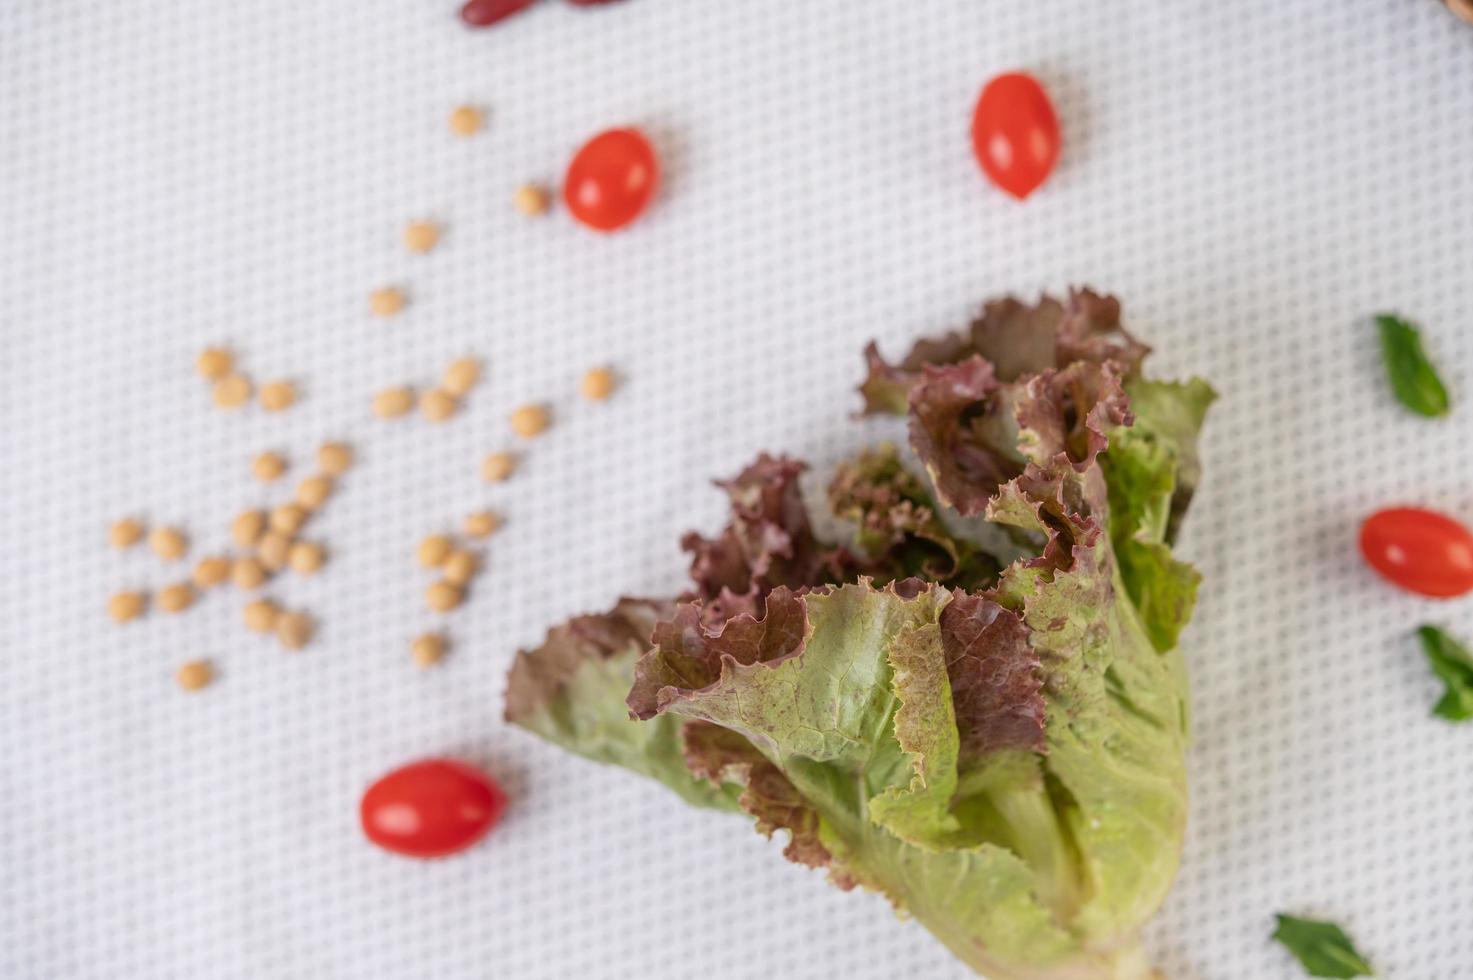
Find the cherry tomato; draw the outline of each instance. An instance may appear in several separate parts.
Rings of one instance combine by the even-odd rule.
[[[465,849],[485,835],[498,820],[506,805],[506,795],[495,782],[477,768],[452,759],[423,759],[387,773],[367,789],[360,803],[360,820],[368,840],[387,850],[410,857],[429,858],[444,856]]]
[[[644,211],[655,193],[659,175],[659,165],[654,148],[642,133],[634,129],[612,129],[595,136],[581,147],[568,166],[563,188],[565,204],[576,219],[587,226],[602,231],[614,231],[630,223]]]
[[[972,138],[974,153],[984,172],[994,184],[1020,200],[1025,198],[1043,183],[1057,162],[1061,140],[1059,123],[1047,93],[1036,79],[1024,73],[1009,73],[995,77],[985,86],[976,105],[972,125]]]
[[[1460,596],[1473,590],[1473,533],[1455,519],[1437,512],[1418,508],[1391,508],[1374,513],[1362,524],[1360,546],[1367,563],[1382,576],[1401,588],[1430,597],[1445,598]]]
[[[519,13],[531,6],[537,0],[469,0],[461,7],[460,16],[464,23],[472,27],[484,27],[489,26],[515,14]]]

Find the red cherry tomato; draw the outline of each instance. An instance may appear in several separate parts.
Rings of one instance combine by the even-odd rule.
[[[1057,162],[1061,143],[1059,123],[1047,93],[1036,79],[1024,73],[1009,73],[995,77],[985,86],[976,105],[972,125],[972,139],[975,155],[985,173],[994,184],[1021,200],[1043,183]]]
[[[426,759],[392,770],[368,788],[360,803],[360,817],[365,836],[382,848],[403,855],[422,858],[440,857],[465,849],[485,835],[499,818],[506,805],[506,796],[497,784],[477,768],[451,759]]]
[[[472,27],[484,27],[489,26],[515,14],[519,13],[531,6],[537,0],[469,0],[461,7],[460,16],[464,23]]]
[[[1367,563],[1382,576],[1401,588],[1430,597],[1445,598],[1460,596],[1473,590],[1473,533],[1459,522],[1438,512],[1416,508],[1391,508],[1374,513],[1362,524],[1360,546]]]
[[[634,129],[615,129],[601,133],[590,140],[576,153],[568,167],[563,187],[565,204],[576,219],[587,226],[602,231],[614,231],[630,223],[644,211],[655,192],[659,175],[659,165],[654,148],[642,133]]]

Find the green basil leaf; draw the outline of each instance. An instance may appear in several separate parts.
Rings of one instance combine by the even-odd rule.
[[[1473,718],[1473,653],[1437,627],[1424,625],[1417,631],[1432,671],[1446,686],[1445,693],[1433,709],[1433,714],[1451,721],[1461,722]]]
[[[1383,356],[1389,381],[1398,400],[1411,411],[1429,417],[1445,416],[1450,410],[1449,396],[1435,369],[1424,352],[1417,329],[1404,320],[1389,314],[1382,314],[1375,317],[1381,333]]]
[[[1356,950],[1344,932],[1335,924],[1277,914],[1277,928],[1272,937],[1284,945],[1299,961],[1310,976],[1329,978],[1352,978],[1362,976],[1374,976],[1373,968]]]

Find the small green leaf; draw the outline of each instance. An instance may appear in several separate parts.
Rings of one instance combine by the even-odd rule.
[[[1310,976],[1329,978],[1352,978],[1362,976],[1374,976],[1373,968],[1355,949],[1350,940],[1338,926],[1332,923],[1303,919],[1278,913],[1277,928],[1271,937],[1284,945],[1300,962]]]
[[[1388,313],[1376,316],[1381,335],[1383,355],[1389,381],[1398,400],[1411,411],[1429,417],[1444,416],[1450,411],[1449,396],[1435,369],[1424,352],[1417,329],[1404,320]]]
[[[1426,625],[1419,628],[1418,633],[1432,671],[1446,686],[1445,693],[1433,709],[1433,714],[1451,721],[1460,722],[1473,718],[1473,654],[1454,639],[1437,627]]]

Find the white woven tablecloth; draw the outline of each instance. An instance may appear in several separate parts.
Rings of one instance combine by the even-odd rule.
[[[1429,619],[1473,638],[1473,599],[1439,605],[1395,593],[1364,570],[1353,547],[1358,519],[1384,502],[1422,502],[1473,518],[1473,35],[1433,0],[1058,3],[638,0],[586,12],[552,3],[488,32],[462,30],[452,0],[149,0],[116,5],[6,0],[0,10],[0,976],[7,978],[785,978],[962,977],[944,948],[873,895],[838,893],[732,818],[696,812],[633,776],[583,763],[501,723],[508,658],[555,621],[629,593],[671,592],[682,574],[678,532],[718,522],[722,500],[707,484],[766,447],[812,458],[816,488],[839,455],[894,429],[849,421],[866,339],[897,353],[915,335],[961,324],[983,297],[1087,283],[1120,295],[1158,375],[1203,373],[1222,391],[1205,439],[1206,479],[1183,546],[1207,577],[1189,644],[1196,709],[1192,822],[1180,879],[1149,939],[1172,980],[1294,978],[1298,969],[1268,937],[1276,910],[1338,919],[1387,978],[1451,980],[1473,976],[1473,733],[1427,717],[1438,689],[1408,634]],[[318,643],[291,656],[241,629],[238,595],[210,595],[188,614],[114,627],[103,614],[107,594],[185,574],[105,546],[108,522],[129,513],[189,529],[199,554],[226,546],[229,516],[270,495],[248,478],[253,453],[278,447],[300,462],[326,437],[353,440],[362,458],[317,526],[332,555],[322,575],[278,591],[322,618]],[[363,785],[395,763],[445,752],[480,760],[515,796],[503,826],[474,851],[439,864],[395,860],[360,839],[355,808]],[[669,176],[656,208],[624,235],[597,237],[558,213],[529,222],[508,203],[524,180],[556,181],[573,147],[599,129],[633,122],[656,136]],[[988,188],[969,152],[969,113],[985,78],[1016,66],[1036,72],[1055,95],[1067,144],[1055,177],[1023,206]],[[413,543],[484,505],[509,518],[467,606],[448,620],[456,648],[438,671],[416,671],[407,642],[429,625]],[[1420,321],[1462,409],[1437,424],[1407,416],[1385,391],[1369,315],[1389,307]],[[489,380],[445,427],[372,420],[370,394],[394,382],[426,382],[465,351],[485,357]],[[192,359],[208,343],[231,344],[253,378],[294,377],[304,400],[286,416],[213,411]],[[481,485],[476,461],[507,440],[506,412],[529,398],[552,402],[557,425],[507,485]],[[607,361],[628,379],[616,400],[591,408],[575,397],[581,370]],[[217,685],[188,697],[171,680],[179,662],[203,655],[221,666]],[[445,223],[442,247],[408,257],[398,233],[418,215]],[[412,303],[391,322],[366,314],[368,290],[402,283]],[[461,101],[487,107],[487,132],[460,141],[444,122]]]

